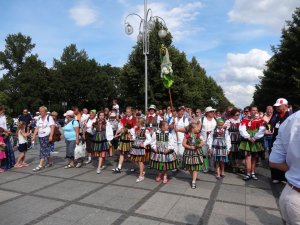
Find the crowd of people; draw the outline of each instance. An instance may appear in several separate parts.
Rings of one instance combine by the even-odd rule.
[[[155,105],[150,105],[144,115],[141,110],[128,107],[124,112],[120,112],[119,106],[114,99],[112,109],[106,108],[98,112],[94,109],[90,110],[85,108],[80,111],[78,107],[73,107],[64,114],[65,122],[62,128],[66,144],[66,156],[68,163],[64,169],[69,169],[91,163],[93,159],[98,159],[97,175],[106,167],[106,159],[114,154],[118,154],[119,158],[116,166],[113,170],[114,173],[121,173],[124,160],[132,160],[131,172],[138,166],[139,170],[139,175],[136,182],[142,182],[145,178],[145,163],[150,168],[158,171],[156,181],[168,182],[168,171],[175,171],[181,169],[188,170],[192,176],[191,188],[196,188],[196,179],[200,170],[204,173],[214,171],[216,179],[223,179],[225,175],[225,165],[227,164],[233,173],[245,173],[244,180],[257,180],[256,168],[259,159],[263,160],[270,153],[274,141],[277,135],[279,126],[291,113],[286,99],[279,98],[274,105],[277,112],[273,113],[273,106],[267,106],[265,113],[258,110],[256,106],[246,107],[242,110],[237,108],[229,107],[221,114],[210,106],[205,108],[204,113],[199,109],[194,110],[183,106],[176,109],[169,107],[165,109],[157,109]],[[51,113],[42,105],[34,118],[29,114],[26,108],[19,117],[16,134],[19,154],[16,161],[8,137],[10,133],[6,126],[4,107],[0,108],[0,125],[1,129],[0,146],[0,160],[6,160],[5,170],[12,167],[19,168],[29,165],[25,160],[26,153],[31,144],[35,143],[36,136],[39,140],[40,150],[40,162],[33,170],[37,172],[53,165],[51,154],[54,150],[55,142],[60,140],[59,124],[57,120],[58,115],[55,111]],[[272,183],[278,183],[285,180],[284,173],[275,169],[271,169]],[[86,161],[82,158],[74,159],[76,146],[83,142],[86,153]]]
[[[66,145],[66,157],[69,163],[63,167],[67,169],[78,168],[93,161],[98,160],[96,173],[100,175],[102,170],[106,168],[108,157],[118,154],[117,165],[112,169],[113,173],[121,173],[125,159],[131,161],[130,172],[134,172],[137,165],[139,169],[136,182],[142,182],[145,178],[146,170],[152,169],[157,171],[156,182],[168,183],[169,171],[188,170],[191,176],[191,188],[195,189],[199,170],[206,174],[210,171],[215,174],[216,180],[225,179],[225,164],[234,173],[242,173],[245,181],[258,179],[256,172],[256,167],[259,162],[269,156],[272,183],[286,182],[286,186],[281,195],[279,203],[283,218],[289,224],[300,224],[299,208],[300,178],[299,150],[300,140],[300,111],[293,113],[286,99],[280,97],[273,106],[267,106],[265,112],[261,111],[255,106],[249,106],[241,110],[230,106],[222,113],[218,112],[211,106],[206,107],[203,113],[200,109],[193,110],[183,106],[176,109],[169,107],[165,109],[157,109],[155,105],[150,105],[147,111],[143,114],[141,110],[128,107],[122,113],[115,99],[111,110],[108,108],[98,111],[94,109],[89,110],[85,108],[80,111],[76,106],[64,113],[63,128],[58,121],[58,113],[54,111],[50,113],[45,106],[41,106],[35,117],[31,116],[26,108],[18,118],[17,127],[15,133],[19,154],[16,161],[11,138],[12,131],[8,128],[5,113],[5,108],[0,105],[0,173],[11,168],[21,168],[29,165],[25,160],[26,152],[34,144],[37,137],[39,141],[39,164],[32,170],[36,172],[54,165],[51,155],[55,148],[55,142],[60,141],[62,129]],[[76,157],[77,148],[81,153],[80,157]]]

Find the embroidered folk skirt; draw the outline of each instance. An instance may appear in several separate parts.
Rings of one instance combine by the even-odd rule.
[[[190,149],[185,149],[184,153],[183,154],[183,158],[182,165],[183,169],[187,170],[196,171],[201,171],[202,169],[203,159],[201,149],[192,150]]]
[[[257,154],[263,151],[264,151],[264,149],[263,145],[261,141],[256,141],[253,143],[247,140],[242,140],[239,146],[240,150],[245,152],[245,155],[250,156],[250,155],[257,156]],[[254,131],[248,131],[251,137],[254,137],[257,132],[256,130]]]
[[[151,152],[150,161],[150,168],[155,169],[161,171],[165,171],[177,169],[178,167],[177,157],[175,152],[174,150],[170,150],[167,152],[159,151],[158,149],[158,152],[154,152],[154,151]]]
[[[109,144],[106,138],[106,132],[104,131],[100,131],[102,132],[96,132],[93,138],[92,145],[92,155],[96,157],[106,157],[111,156],[109,149]]]
[[[228,154],[226,142],[225,138],[214,138],[212,145],[213,154],[214,158],[214,161],[223,161],[228,162]]]
[[[119,144],[118,148],[121,154],[125,154],[129,152],[131,148],[132,144],[132,140],[131,142],[129,138],[126,134],[124,136],[124,134],[120,137]]]

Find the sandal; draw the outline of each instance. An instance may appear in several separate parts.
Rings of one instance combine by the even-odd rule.
[[[32,170],[35,172],[37,172],[43,169],[45,167],[38,165],[37,167]]]
[[[168,179],[167,176],[164,176],[163,179],[163,183],[166,184],[168,183]]]
[[[22,168],[24,166],[21,164],[16,164],[15,163],[14,168]]]
[[[192,182],[191,184],[191,188],[194,189],[196,188],[196,183]]]
[[[253,180],[258,180],[257,176],[256,176],[254,172],[253,174],[252,172],[251,177]]]
[[[251,179],[251,178],[250,174],[248,174],[242,179],[245,181],[247,181]]]
[[[29,164],[25,162],[24,161],[21,165],[25,167],[28,167],[29,165]]]
[[[121,173],[121,169],[119,169],[118,167],[111,170],[116,173]]]

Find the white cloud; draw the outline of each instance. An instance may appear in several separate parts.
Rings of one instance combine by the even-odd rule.
[[[69,10],[69,14],[70,18],[74,20],[77,26],[86,26],[97,22],[98,16],[98,15],[97,11],[90,6],[85,2],[80,2],[80,3],[76,5]]]
[[[176,7],[170,7],[170,5],[165,3],[154,3],[148,4],[148,8],[152,9],[153,16],[158,16],[164,19],[169,30],[172,34],[175,40],[181,40],[184,36],[185,38],[202,30],[202,28],[190,23],[196,20],[199,13],[199,9],[201,9],[203,5],[200,1],[195,1],[186,4],[182,4]],[[137,13],[143,17],[144,13],[144,5],[137,5]],[[133,21],[135,27],[139,27],[139,20],[130,19],[129,22]]]
[[[237,81],[242,82],[257,82],[259,77],[263,75],[263,70],[265,66],[266,61],[271,57],[267,52],[259,49],[253,49],[246,53],[236,53],[238,54],[230,53],[227,54],[227,63],[221,70],[219,74],[219,78],[224,81],[229,80]]]
[[[252,102],[252,99],[255,88],[254,87],[258,82],[260,76],[263,76],[263,71],[265,67],[266,61],[270,59],[271,55],[270,55],[265,51],[258,49],[252,49],[246,53],[227,53],[227,64],[223,66],[217,76],[217,79],[222,87],[228,99],[238,106],[241,107],[248,105]]]
[[[290,19],[292,14],[296,7],[299,7],[299,1],[295,0],[249,0],[236,0],[232,10],[228,14],[230,21],[247,23],[251,24],[266,25],[272,28],[273,30],[278,31],[283,28],[286,20]]]

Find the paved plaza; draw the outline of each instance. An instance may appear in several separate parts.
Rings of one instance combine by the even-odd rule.
[[[97,175],[95,165],[90,164],[81,168],[64,169],[65,162],[64,157],[65,153],[64,142],[59,142],[56,147],[58,153],[54,154],[55,165],[36,173],[31,170],[38,165],[38,146],[28,151],[27,158],[30,163],[29,167],[18,169],[13,169],[0,175],[0,225],[64,225],[137,224],[179,224],[208,224],[212,225],[225,224],[231,224],[235,225],[246,224],[250,225],[263,224],[278,225],[283,223],[278,206],[278,198],[284,184],[271,185],[268,168],[260,167],[258,171],[259,181],[250,181],[246,183],[241,179],[241,175],[232,174],[227,172],[225,179],[217,182],[213,174],[198,174],[197,189],[193,190],[190,187],[190,175],[186,172],[175,172],[167,185],[155,182],[155,171],[147,170],[146,179],[140,183],[136,183],[137,174],[124,172],[118,174],[113,174],[111,170],[115,163],[113,157],[106,162],[108,166],[101,174]],[[129,168],[130,163],[126,162],[124,171]]]

